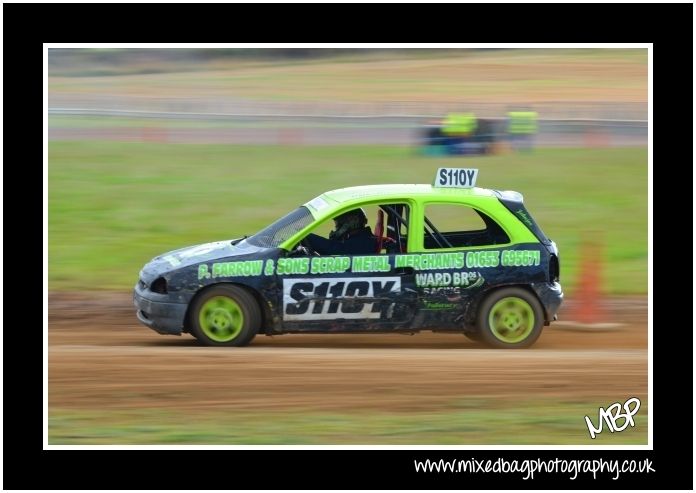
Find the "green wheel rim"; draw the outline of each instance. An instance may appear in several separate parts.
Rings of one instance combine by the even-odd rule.
[[[228,342],[236,338],[240,333],[242,329],[244,321],[244,317],[241,308],[235,301],[228,297],[224,296],[215,296],[206,301],[200,309],[199,318],[199,324],[204,334],[212,340],[218,342]]]
[[[488,320],[490,329],[496,338],[506,343],[517,343],[523,341],[530,335],[534,328],[535,324],[535,317],[533,309],[525,300],[515,297],[507,297],[498,301],[491,309]]]

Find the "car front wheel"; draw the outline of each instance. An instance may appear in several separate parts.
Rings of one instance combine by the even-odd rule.
[[[198,296],[194,301],[191,312],[191,319],[192,333],[202,344],[212,346],[243,346],[248,345],[258,332],[261,324],[261,312],[258,304],[251,294],[242,288],[229,285],[220,285],[209,288]]]
[[[500,348],[525,348],[530,346],[537,340],[541,333],[544,321],[542,308],[537,298],[531,293],[521,288],[511,287],[497,290],[490,294],[481,305],[478,316],[478,325],[481,341],[493,347]]]

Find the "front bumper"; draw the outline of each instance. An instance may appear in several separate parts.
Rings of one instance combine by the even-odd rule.
[[[551,321],[557,320],[557,313],[563,301],[563,292],[560,283],[556,282],[548,282],[546,283],[538,283],[532,284],[532,287],[535,291],[541,301],[544,308],[546,320],[545,321],[545,325],[549,325]]]
[[[134,290],[133,298],[135,307],[137,308],[137,318],[142,323],[160,334],[175,335],[181,335],[182,333],[187,307],[188,305],[184,303],[175,303],[171,302],[168,296],[147,291],[137,284]]]

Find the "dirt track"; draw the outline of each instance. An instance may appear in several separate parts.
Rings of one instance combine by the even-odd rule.
[[[128,293],[68,294],[49,294],[49,407],[84,409],[168,408],[189,409],[275,409],[304,408],[316,410],[374,409],[400,411],[435,409],[471,395],[527,399],[542,397],[570,400],[597,399],[599,405],[634,395],[647,396],[647,300],[640,297],[614,299],[606,305],[610,321],[624,323],[620,328],[602,331],[569,327],[547,327],[533,349],[518,351],[487,350],[460,335],[424,333],[413,335],[287,335],[274,337],[258,336],[249,348],[208,348],[199,346],[190,336],[161,336],[137,323]]]

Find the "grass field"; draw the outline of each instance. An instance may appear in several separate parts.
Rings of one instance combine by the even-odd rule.
[[[540,149],[531,154],[510,154],[478,158],[424,157],[407,148],[382,146],[324,146],[320,147],[205,145],[101,142],[53,142],[49,143],[48,191],[49,289],[91,290],[96,289],[132,289],[142,265],[161,252],[192,244],[238,237],[255,231],[326,190],[356,185],[387,183],[430,183],[438,166],[479,167],[478,186],[523,191],[528,207],[547,234],[558,243],[561,254],[562,284],[571,292],[575,284],[582,239],[593,234],[605,242],[604,267],[605,289],[611,293],[647,293],[647,149],[637,148],[574,149]]]
[[[527,49],[468,52],[463,54],[413,53],[378,54],[290,61],[232,61],[188,66],[184,64],[158,66],[157,61],[148,61],[146,68],[135,64],[131,69],[163,70],[159,73],[67,77],[50,75],[49,90],[52,96],[66,93],[164,97],[190,97],[198,95],[277,101],[356,101],[380,103],[385,101],[480,102],[602,101],[623,102],[647,102],[647,49]],[[78,65],[79,70],[89,66]],[[109,66],[100,69],[109,72]]]
[[[450,409],[427,412],[396,413],[392,412],[324,413],[309,409],[284,412],[227,412],[221,411],[197,412],[195,421],[185,412],[158,410],[87,411],[52,409],[49,421],[49,444],[205,444],[248,445],[357,444],[406,445],[415,444],[460,445],[537,444],[594,445],[643,444],[647,441],[647,408],[635,416],[635,427],[629,427],[621,433],[600,433],[594,440],[590,439],[584,417],[589,416],[594,425],[598,426],[597,403],[559,402],[555,400],[538,400],[526,402],[471,397],[453,405]]]

